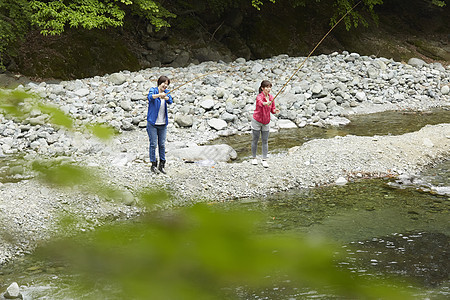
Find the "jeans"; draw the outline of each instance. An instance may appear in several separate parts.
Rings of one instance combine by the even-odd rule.
[[[268,145],[269,131],[252,130],[252,141],[251,146],[252,154],[253,158],[256,158],[257,150],[257,146],[260,134],[262,138],[262,159],[266,159],[268,155]]]
[[[159,158],[160,160],[164,160],[165,162],[165,144],[167,129],[167,125],[153,125],[149,122],[147,122],[147,127],[146,127],[149,138],[150,145],[149,146],[149,151],[150,161],[152,162],[156,162],[156,157],[155,153],[156,149],[156,146],[158,146]]]

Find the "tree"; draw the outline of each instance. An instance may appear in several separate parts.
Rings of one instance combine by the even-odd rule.
[[[30,27],[30,22],[29,22],[32,13],[27,0],[2,0],[0,3],[0,68],[3,66],[2,62],[3,60],[2,53],[5,53],[14,43],[22,38],[28,31]]]
[[[49,34],[53,35],[62,33],[67,26],[78,28],[92,29],[97,28],[103,29],[107,27],[122,27],[127,9],[133,14],[142,16],[149,20],[151,24],[155,26],[157,30],[170,24],[164,19],[170,17],[176,17],[157,2],[150,0],[86,0],[64,1],[46,1],[32,0],[30,4],[33,14],[31,20],[33,24],[41,28],[41,33],[45,35]]]
[[[158,31],[160,28],[171,26],[166,19],[176,17],[176,16],[163,7],[159,2],[150,0],[34,0],[2,0],[0,3],[0,68],[3,67],[4,55],[13,55],[14,44],[22,39],[34,25],[37,27],[43,35],[55,35],[60,34],[65,31],[68,27],[91,29],[98,28],[103,29],[109,27],[118,27],[123,26],[126,15],[136,15],[146,18]]]
[[[122,27],[127,16],[139,16],[150,22],[157,30],[170,26],[168,20],[177,16],[162,5],[162,0],[31,0],[1,0],[0,5],[0,69],[5,61],[5,55],[14,56],[15,45],[28,33],[31,28],[37,27],[43,35],[57,35],[65,31],[68,27],[89,29],[113,27]],[[359,11],[353,10],[344,20],[347,30],[360,24],[369,25],[361,13],[361,7],[376,19],[374,7],[383,4],[383,0],[332,0],[327,1],[315,0],[288,0],[291,7],[306,6],[316,3],[321,3],[325,4],[331,1],[335,10],[330,22],[333,26],[340,17],[348,11],[357,3],[361,2]],[[259,9],[266,3],[276,3],[276,0],[224,0],[188,1],[172,0],[169,5],[174,12],[178,8],[184,9],[189,6],[197,8],[202,12],[209,12],[219,15],[223,14],[227,9],[251,4],[254,8]],[[442,7],[446,5],[446,0],[418,0],[435,6]]]
[[[378,20],[374,10],[375,5],[382,5],[384,0],[333,0],[335,9],[335,13],[331,19],[331,25],[335,24],[339,18],[357,4],[362,4],[367,12],[371,15],[374,20]],[[346,25],[346,29],[349,30],[353,27],[357,27],[360,23],[364,26],[369,26],[366,20],[361,13],[356,11],[352,11],[344,20]],[[306,6],[312,2],[321,2],[321,0],[289,0],[289,1],[293,8],[300,6]],[[443,0],[418,0],[440,7],[444,7],[447,3]],[[264,0],[252,0],[252,4],[255,8],[259,9],[264,4]],[[276,0],[267,0],[273,3],[276,3]]]

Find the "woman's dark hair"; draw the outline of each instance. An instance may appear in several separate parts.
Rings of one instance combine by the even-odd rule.
[[[166,76],[162,75],[164,76],[161,76],[159,77],[157,82],[157,86],[159,86],[163,83],[167,81],[169,85],[170,83],[170,79]]]
[[[269,86],[272,87],[272,86],[271,82],[267,80],[263,80],[261,83],[260,87],[259,88],[259,93],[261,93],[263,89],[264,88]]]

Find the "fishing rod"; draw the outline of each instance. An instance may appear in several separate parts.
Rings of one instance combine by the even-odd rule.
[[[357,6],[363,1],[361,0],[356,4],[339,19],[334,25],[323,37],[317,44],[305,59],[292,75],[290,77],[283,86],[280,90],[275,96],[272,101],[281,93],[289,82],[301,68],[312,54],[322,42],[329,34],[345,17]]]

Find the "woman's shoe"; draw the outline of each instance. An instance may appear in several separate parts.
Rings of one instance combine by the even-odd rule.
[[[165,165],[166,161],[164,160],[160,160],[159,166],[158,169],[161,173],[166,174],[165,167]]]
[[[258,163],[257,159],[255,157],[253,160],[252,158],[251,164],[253,165],[257,165]]]
[[[262,165],[264,168],[268,168],[269,166],[269,165],[266,160],[262,160]]]
[[[152,163],[151,168],[151,172],[153,172],[155,174],[159,174],[159,172],[157,168],[157,163],[156,161],[154,162],[150,162]]]

